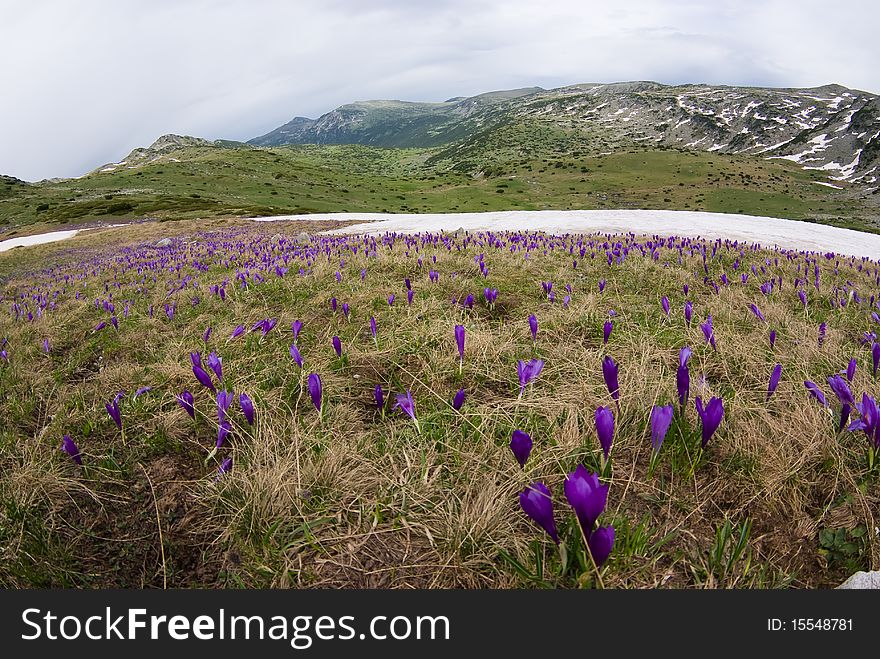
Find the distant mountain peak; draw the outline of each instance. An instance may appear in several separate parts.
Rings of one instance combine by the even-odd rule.
[[[628,145],[651,145],[791,160],[803,168],[823,171],[831,181],[876,185],[880,179],[880,103],[878,96],[832,83],[809,89],[724,86],[704,83],[670,86],[649,80],[608,83],[584,83],[548,90],[537,87],[492,92],[431,103],[394,100],[373,100],[346,104],[315,119],[299,117],[248,143],[259,146],[291,144],[358,144],[385,147],[447,147],[462,154],[500,129],[526,123],[582,132],[600,142]]]

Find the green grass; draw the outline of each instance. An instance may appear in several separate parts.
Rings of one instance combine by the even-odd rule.
[[[875,231],[873,209],[850,193],[814,184],[822,177],[788,162],[662,148],[649,150],[615,144],[613,153],[602,155],[595,140],[554,127],[543,129],[509,126],[481,141],[475,138],[462,149],[389,149],[360,146],[301,146],[262,148],[185,147],[146,164],[54,183],[26,185],[0,181],[0,225],[11,227],[4,237],[27,225],[50,226],[147,218],[173,219],[325,212],[462,212],[508,210],[634,208],[716,211],[801,219]]]

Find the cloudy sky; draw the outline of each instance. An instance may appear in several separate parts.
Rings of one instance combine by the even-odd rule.
[[[617,0],[239,0],[0,0],[0,172],[28,180],[80,175],[166,133],[245,140],[264,133],[298,115],[315,117],[349,101],[379,98],[430,101],[507,88],[637,80],[771,86],[815,86],[832,82],[876,93],[880,91],[876,27],[880,22],[880,5],[873,0],[850,0],[835,6],[824,0]]]

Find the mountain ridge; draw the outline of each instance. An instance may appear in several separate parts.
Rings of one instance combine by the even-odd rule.
[[[663,146],[792,160],[804,168],[825,171],[829,181],[872,186],[880,182],[880,96],[834,83],[808,88],[771,88],[705,84],[667,85],[649,80],[608,83],[580,83],[548,90],[535,87],[499,91],[433,103],[386,100],[362,101],[343,105],[317,118],[297,117],[270,132],[247,141],[254,146],[275,146],[295,144],[354,144],[400,148],[453,147],[468,152],[475,136],[524,123],[582,132],[599,144],[633,144],[647,142]]]

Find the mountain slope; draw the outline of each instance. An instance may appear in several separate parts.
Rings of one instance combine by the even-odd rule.
[[[364,144],[389,147],[450,147],[459,159],[468,155],[478,160],[487,145],[516,157],[521,152],[523,128],[531,132],[544,130],[573,132],[582,138],[582,147],[593,152],[633,145],[679,147],[695,150],[787,159],[805,168],[824,172],[831,184],[851,183],[876,189],[880,176],[880,100],[876,95],[835,85],[806,89],[775,89],[700,85],[670,86],[647,82],[605,84],[581,84],[550,90],[535,88],[495,93],[437,103],[411,103],[399,101],[371,101],[345,105],[314,120],[300,117],[249,143],[262,146],[289,144]]]
[[[365,101],[344,105],[314,120],[302,117],[298,117],[265,135],[249,140],[250,145],[273,146],[284,144],[360,144],[387,147],[427,147],[440,145],[467,136],[469,132],[468,120],[512,99],[527,97],[542,90],[538,87],[490,93],[467,98],[455,98],[439,103],[424,103],[389,100]]]

